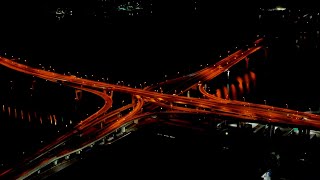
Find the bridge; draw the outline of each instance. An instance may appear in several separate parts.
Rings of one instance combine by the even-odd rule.
[[[135,88],[122,85],[109,83],[82,78],[72,75],[61,74],[32,67],[4,57],[0,57],[0,64],[15,71],[29,75],[55,83],[70,87],[75,89],[76,99],[80,101],[82,92],[89,92],[99,97],[104,100],[104,105],[99,110],[82,120],[69,131],[44,146],[31,156],[22,160],[13,167],[6,170],[0,173],[0,178],[11,179],[23,179],[30,178],[43,172],[47,172],[59,165],[62,167],[67,164],[78,155],[89,150],[93,147],[100,144],[109,144],[127,135],[140,124],[154,122],[157,117],[165,115],[200,114],[210,117],[209,121],[217,121],[217,127],[223,124],[231,126],[235,122],[236,126],[245,125],[242,122],[248,123],[258,131],[262,128],[254,123],[263,123],[267,125],[271,135],[275,130],[278,124],[284,124],[294,127],[299,127],[301,133],[309,135],[311,129],[316,129],[320,127],[320,118],[318,115],[306,112],[301,112],[285,108],[276,107],[265,104],[256,104],[248,102],[235,100],[231,100],[230,89],[225,89],[225,99],[217,94],[211,94],[206,87],[206,84],[242,61],[248,61],[250,55],[263,50],[263,39],[257,39],[251,46],[238,50],[217,62],[191,74],[168,80],[143,88]],[[114,92],[122,93],[131,95],[131,103],[127,104],[113,110],[113,96]],[[199,92],[202,96],[201,98],[193,97],[189,94],[191,90]],[[171,119],[169,123],[186,124],[178,120]]]

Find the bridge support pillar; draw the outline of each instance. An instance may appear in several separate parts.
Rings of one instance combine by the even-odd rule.
[[[58,164],[58,160],[55,160],[54,163],[54,165],[57,165]]]
[[[108,96],[112,98],[113,96],[113,91],[111,89],[105,90],[104,88],[103,92],[108,95]]]
[[[121,131],[119,132],[124,133],[125,133],[126,129],[124,125],[122,128],[121,126]]]
[[[80,100],[82,97],[82,90],[76,89],[75,92],[75,97],[76,95],[75,100]]]
[[[267,130],[268,134],[268,136],[271,137],[274,135],[275,131],[275,126],[270,124],[269,124],[267,128],[268,128],[268,132]]]
[[[136,100],[134,96],[135,95],[132,95],[131,99],[132,105],[133,103],[133,107],[134,109],[136,105],[135,100]]]
[[[231,99],[230,96],[230,86],[228,82],[227,84],[227,99],[226,97],[227,100]]]
[[[247,56],[245,59],[246,65],[246,69],[250,68],[249,67],[249,58]]]

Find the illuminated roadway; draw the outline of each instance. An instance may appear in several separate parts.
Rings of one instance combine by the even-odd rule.
[[[280,108],[261,104],[257,104],[240,101],[219,98],[205,91],[203,83],[213,79],[253,53],[261,49],[260,40],[255,41],[253,46],[244,50],[239,50],[218,62],[203,69],[188,75],[156,84],[157,85],[141,89],[106,83],[47,71],[35,68],[21,64],[0,56],[0,64],[13,70],[47,80],[56,83],[58,83],[95,94],[103,99],[106,103],[98,111],[83,120],[70,131],[39,150],[32,156],[23,160],[14,167],[6,170],[0,173],[0,178],[15,179],[24,179],[30,176],[56,160],[76,152],[90,145],[96,140],[100,139],[120,128],[125,124],[134,120],[140,117],[149,116],[155,108],[161,107],[173,113],[178,112],[204,114],[210,114],[235,118],[247,121],[258,121],[268,123],[276,123],[289,124],[316,128],[320,128],[320,116],[305,112],[300,112],[286,108]],[[107,94],[108,91],[113,91],[132,94],[132,104],[121,107],[115,110],[109,111],[112,104],[112,95]],[[198,98],[181,96],[181,94],[192,88],[198,88],[205,98]],[[75,138],[83,139],[77,144],[72,143]],[[166,93],[156,92],[153,90],[161,88]],[[121,117],[116,116],[122,112],[129,112]],[[101,124],[101,128],[96,127]],[[177,94],[172,91],[176,90]]]

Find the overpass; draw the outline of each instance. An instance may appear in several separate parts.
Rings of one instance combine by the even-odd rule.
[[[257,104],[227,99],[218,98],[212,96],[202,88],[202,84],[211,80],[228,70],[243,60],[248,60],[248,56],[262,49],[262,39],[258,39],[250,47],[237,51],[216,63],[189,75],[159,83],[144,89],[134,88],[121,85],[106,83],[57,73],[31,67],[3,57],[0,58],[0,64],[10,69],[52,82],[72,87],[79,90],[90,92],[99,96],[105,101],[105,105],[96,112],[73,127],[73,129],[41,149],[32,156],[21,161],[21,163],[0,173],[0,177],[12,179],[24,179],[47,170],[56,165],[63,163],[71,157],[87,150],[98,144],[110,142],[123,136],[127,133],[127,129],[138,124],[142,117],[153,116],[160,111],[165,111],[170,114],[175,114],[179,112],[193,114],[202,114],[208,116],[215,116],[226,117],[248,122],[260,122],[271,125],[278,124],[287,124],[302,127],[306,129],[312,128],[316,129],[320,127],[320,117],[314,114],[292,110],[285,108],[272,107],[265,104]],[[132,103],[122,107],[111,111],[113,92],[120,92],[132,95]],[[200,92],[207,96],[205,98],[198,98],[181,96],[181,94],[194,87],[199,88]],[[172,94],[172,87],[182,93]],[[160,87],[165,89],[159,93],[154,90]],[[146,118],[151,121],[153,118]],[[270,127],[271,131],[275,128]],[[123,116],[119,114],[126,114]]]

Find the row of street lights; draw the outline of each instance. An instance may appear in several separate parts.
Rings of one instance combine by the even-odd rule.
[[[246,102],[246,98],[244,96],[242,97],[244,102]],[[266,103],[267,101],[265,99],[263,100],[265,105],[268,103]],[[289,108],[287,102],[285,105],[287,109]],[[308,108],[310,112],[312,112],[311,108],[310,107]]]

